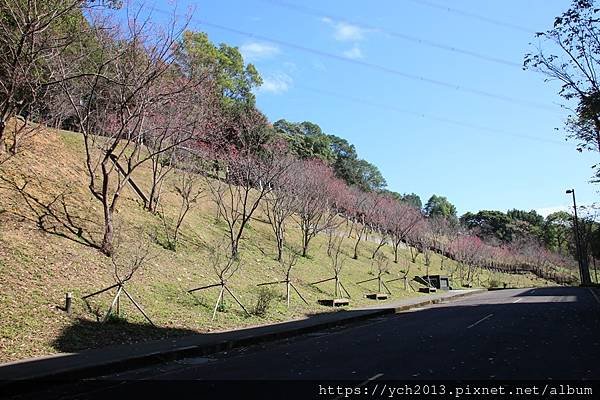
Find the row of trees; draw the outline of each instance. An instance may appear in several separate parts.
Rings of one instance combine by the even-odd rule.
[[[102,206],[104,231],[98,247],[106,256],[114,254],[114,215],[126,185],[131,184],[133,174],[144,164],[152,168],[152,187],[138,191],[148,211],[161,214],[170,249],[176,250],[182,223],[200,196],[209,195],[226,227],[232,258],[237,257],[244,232],[258,209],[263,207],[271,225],[281,261],[289,224],[297,224],[302,234],[302,255],[308,256],[311,242],[319,233],[327,233],[331,244],[342,231],[354,240],[354,259],[361,256],[361,242],[374,239],[379,245],[368,257],[375,259],[382,246],[391,245],[397,263],[401,247],[408,245],[414,263],[421,255],[429,266],[432,251],[456,258],[461,280],[470,283],[475,269],[503,253],[478,238],[482,232],[469,232],[459,225],[455,207],[444,197],[432,196],[423,208],[419,197],[413,194],[402,195],[384,190],[385,181],[375,166],[359,158],[353,145],[334,135],[325,135],[316,124],[279,121],[271,125],[255,106],[252,90],[262,82],[254,66],[245,63],[237,49],[223,44],[215,47],[205,34],[186,30],[186,23],[158,26],[141,17],[143,12],[131,13],[126,25],[114,23],[93,1],[53,0],[9,0],[0,7],[1,50],[0,106],[2,110],[0,148],[5,151],[5,122],[15,115],[76,130],[83,135],[89,191]],[[164,179],[176,168],[182,172],[175,188],[181,200],[179,214],[171,220],[160,211]],[[513,246],[503,259],[527,257],[523,251]],[[9,153],[18,152],[19,130],[13,134]],[[197,175],[206,176],[207,194],[196,179]],[[527,259],[539,266],[557,265],[554,261],[541,263],[535,257]],[[469,219],[463,220],[464,225],[469,228]]]

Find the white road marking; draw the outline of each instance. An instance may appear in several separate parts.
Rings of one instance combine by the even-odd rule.
[[[495,314],[490,314],[488,315],[474,323],[468,326],[467,329],[469,329],[488,319],[492,317]]]
[[[596,293],[595,293],[593,289],[589,288],[588,289],[598,303],[600,304],[600,299]]]
[[[370,382],[375,380],[379,378],[384,375],[383,373],[379,373],[369,378],[365,381],[356,386],[356,388],[359,388],[369,383]],[[338,400],[348,396],[340,395],[336,397],[331,400]]]
[[[361,386],[369,382],[379,378],[384,375],[383,373],[379,373],[368,379],[360,385],[358,386]]]
[[[513,303],[517,303],[521,301],[523,299],[521,298],[518,299],[514,301],[513,302]]]

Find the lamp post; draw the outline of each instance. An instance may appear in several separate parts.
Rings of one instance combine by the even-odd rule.
[[[574,213],[574,227],[575,233],[576,249],[578,261],[580,275],[581,285],[587,285],[591,283],[588,267],[587,269],[587,256],[583,254],[582,247],[580,241],[580,233],[578,225],[578,221],[576,201],[575,196],[575,189],[566,190],[566,194],[572,194]]]

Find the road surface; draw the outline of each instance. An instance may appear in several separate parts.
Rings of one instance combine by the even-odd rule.
[[[267,379],[367,379],[376,375],[388,380],[471,379],[598,379],[600,375],[600,301],[597,294],[586,288],[555,287],[550,288],[503,290],[494,291],[421,309],[368,321],[356,326],[319,332],[293,339],[219,354],[209,358],[191,359],[112,376],[118,379]]]
[[[101,377],[101,385],[93,387],[95,398],[109,398],[135,384],[131,380],[313,380],[317,381],[336,380],[370,381],[415,380],[431,382],[435,380],[597,380],[600,376],[600,301],[597,290],[585,288],[556,287],[549,288],[500,290],[493,291],[394,315],[385,316],[348,326],[325,330],[290,339],[197,358],[181,360]],[[69,398],[68,394],[92,392],[91,386],[73,383],[29,394],[27,398],[52,397]]]

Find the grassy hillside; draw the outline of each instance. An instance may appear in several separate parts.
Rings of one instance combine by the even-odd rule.
[[[120,235],[118,253],[119,259],[127,259],[139,249],[141,232],[158,237],[150,246],[151,258],[129,283],[129,290],[159,327],[151,328],[125,299],[122,303],[122,319],[103,324],[96,323],[95,309],[104,314],[110,303],[112,294],[106,293],[90,301],[91,310],[80,297],[113,284],[112,267],[109,259],[61,224],[68,219],[82,228],[81,236],[91,243],[100,243],[102,214],[100,204],[89,193],[80,135],[70,132],[46,130],[32,140],[22,153],[1,167],[0,198],[0,362],[60,352],[73,351],[106,345],[197,332],[204,332],[285,320],[332,310],[315,303],[320,298],[329,297],[333,286],[331,282],[315,287],[307,283],[332,276],[331,263],[326,254],[327,239],[322,235],[315,238],[308,258],[300,259],[293,273],[296,285],[311,305],[307,306],[294,296],[289,311],[283,300],[283,286],[272,287],[278,294],[266,316],[246,316],[227,296],[225,309],[213,322],[210,317],[219,289],[187,294],[188,289],[217,282],[209,261],[209,247],[217,243],[225,232],[223,224],[215,219],[216,210],[207,195],[192,212],[184,224],[183,237],[177,252],[168,251],[160,245],[162,223],[159,217],[145,211],[133,191],[126,189],[116,214]],[[270,229],[260,211],[248,228],[241,242],[242,269],[231,279],[230,286],[250,311],[258,298],[257,283],[282,279],[282,269],[274,259],[277,250]],[[371,278],[375,269],[369,254],[376,244],[368,242],[361,243],[361,256],[356,260],[351,259],[353,238],[344,242],[345,265],[342,271],[343,283],[352,294],[352,307],[374,304],[362,295],[374,289],[374,283],[359,286],[355,282]],[[528,275],[491,274],[485,270],[475,282],[486,287],[493,281],[511,286],[540,286],[548,283]],[[405,248],[402,262],[392,265],[387,280],[397,277],[410,267],[410,277],[425,272],[422,255],[413,265]],[[162,200],[168,216],[177,212],[177,197],[172,190],[175,176],[171,175]],[[393,293],[391,300],[420,294],[403,288],[401,280],[389,285]],[[146,165],[135,176],[135,181],[144,188],[149,188],[150,170]],[[73,313],[67,316],[59,307],[63,305],[66,291],[74,294]],[[300,235],[296,227],[290,223],[289,244],[300,247]],[[434,254],[430,274],[440,273],[440,257]],[[387,246],[382,249],[392,259],[391,249]]]

